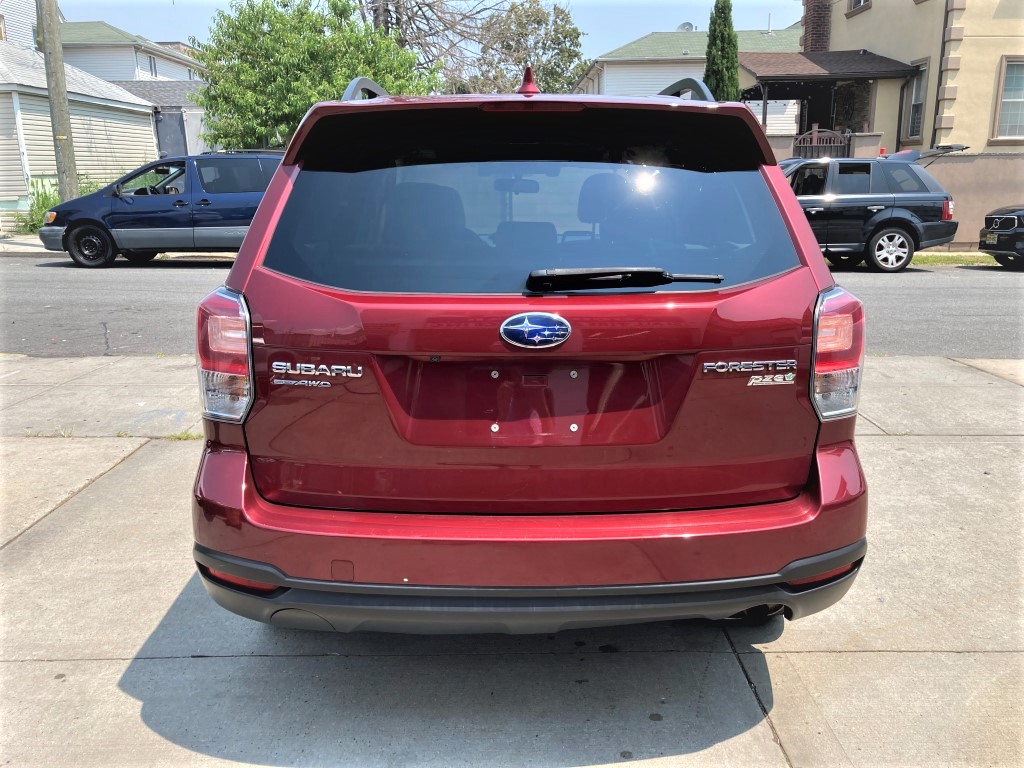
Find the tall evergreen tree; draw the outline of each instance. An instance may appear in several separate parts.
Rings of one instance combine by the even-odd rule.
[[[737,101],[740,96],[738,48],[738,39],[733,26],[731,8],[731,0],[716,0],[709,22],[704,82],[718,101]]]

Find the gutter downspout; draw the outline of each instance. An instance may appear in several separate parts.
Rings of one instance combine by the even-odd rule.
[[[946,55],[948,41],[946,39],[946,32],[949,27],[950,9],[950,2],[946,0],[945,10],[944,10],[942,30],[940,41],[940,54],[937,71],[935,98],[935,104],[930,146],[934,147],[936,143],[937,133],[938,129],[937,125],[939,114],[940,96],[942,85],[943,74],[942,63]]]

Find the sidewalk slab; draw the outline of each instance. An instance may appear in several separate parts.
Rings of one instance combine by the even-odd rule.
[[[44,358],[19,355],[0,355],[0,387],[21,386],[55,386],[70,382],[90,373],[101,371],[123,359],[119,356],[68,358]],[[0,408],[4,405],[6,393],[0,388]]]
[[[186,386],[128,386],[70,385],[55,387],[4,409],[0,414],[0,434],[11,436],[35,435],[52,436],[100,437],[119,436],[163,437],[190,429],[201,417],[197,385]]]
[[[765,651],[1024,651],[1024,597],[1021,514],[1024,505],[1024,476],[1019,469],[1024,447],[1023,438],[861,437],[856,441],[869,488],[868,550],[864,565],[850,592],[837,604],[825,611],[786,625],[783,633],[747,628],[729,630],[736,639]]]
[[[106,472],[146,442],[137,438],[124,439],[112,438],[100,439],[26,438],[0,437],[0,466],[4,467],[0,481],[0,547],[6,544],[97,477]]]
[[[776,704],[769,715],[793,765],[808,768],[899,766],[1014,766],[1024,765],[1024,711],[1019,704],[1024,694],[1024,656],[1018,653],[767,653],[767,664],[751,667],[751,679],[758,688],[769,686]]]
[[[47,661],[0,665],[6,690],[0,709],[5,726],[0,756],[19,766],[199,765],[252,764],[279,766],[433,766],[439,767],[618,765],[638,761],[653,768],[689,766],[786,766],[785,760],[733,654],[681,653],[593,654],[582,659],[529,653],[506,656],[392,656],[384,649],[377,657],[249,658]]]
[[[981,359],[953,358],[960,362],[999,377],[1016,384],[1024,386],[1024,360],[1014,359]]]
[[[953,360],[936,357],[867,357],[865,364],[864,384],[860,404],[860,413],[890,435],[1024,435],[1024,389],[1002,378]]]

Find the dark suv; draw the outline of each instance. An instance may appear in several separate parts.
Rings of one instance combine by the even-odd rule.
[[[378,97],[314,105],[297,130],[224,286],[207,297],[198,309],[197,343],[206,440],[193,494],[194,554],[205,587],[219,604],[244,616],[284,627],[412,632],[529,632],[696,617],[758,621],[806,616],[839,600],[853,584],[866,550],[867,493],[853,438],[865,343],[862,303],[836,284],[758,123],[744,105],[672,98],[611,98],[529,93],[413,98],[390,97],[363,83]]]
[[[145,263],[161,252],[209,252],[238,250],[269,182],[281,159],[281,154],[270,151],[233,151],[211,153],[195,156],[166,158],[146,164],[97,192],[62,203],[49,211],[39,235],[46,249],[67,252],[77,264],[84,267],[108,267],[120,254],[133,263]]]
[[[834,265],[855,266],[865,260],[874,269],[885,272],[897,272],[907,268],[916,250],[952,242],[958,223],[953,220],[954,200],[925,169],[912,160],[895,155],[887,158],[865,159],[794,159],[783,161],[785,172],[826,258]]]

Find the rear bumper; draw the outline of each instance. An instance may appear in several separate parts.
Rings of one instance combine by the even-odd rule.
[[[921,241],[919,249],[931,247],[948,243],[952,241],[958,228],[958,221],[942,221],[940,222],[930,222],[926,223],[921,226]]]
[[[867,546],[862,540],[843,549],[796,561],[773,575],[692,583],[532,589],[370,585],[293,579],[268,565],[226,556],[197,545],[195,553],[207,592],[224,608],[251,619],[283,627],[332,631],[375,631],[426,634],[483,633],[549,633],[567,629],[697,618],[724,619],[760,605],[783,605],[787,619],[801,618],[827,608],[845,595],[858,574]],[[281,587],[268,595],[256,595],[223,584],[209,577],[202,566]],[[818,585],[805,588],[787,586],[786,582],[853,564],[852,570]]]
[[[64,251],[63,237],[67,227],[61,226],[42,226],[39,231],[39,237],[43,245],[47,250],[56,251]]]
[[[235,576],[280,586],[287,591],[260,598],[204,579],[215,599],[230,610],[263,621],[335,628],[415,626],[417,631],[537,631],[529,627],[576,626],[638,622],[698,616],[727,617],[755,605],[782,604],[792,619],[817,611],[843,596],[856,573],[810,590],[786,590],[784,581],[830,571],[797,572],[806,562],[843,552],[841,566],[859,560],[866,532],[867,489],[853,442],[853,419],[824,423],[807,488],[789,501],[714,509],[566,515],[490,515],[360,512],[293,507],[269,502],[256,491],[245,450],[220,443],[223,427],[207,423],[207,440],[194,491],[193,518],[198,562]],[[279,614],[285,609],[309,613]]]

